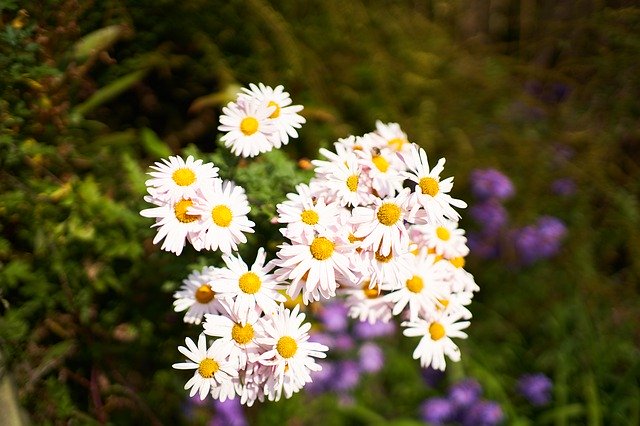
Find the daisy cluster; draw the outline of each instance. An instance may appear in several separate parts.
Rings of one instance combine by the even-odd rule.
[[[445,356],[457,362],[460,358],[459,349],[451,338],[467,338],[462,330],[468,327],[471,314],[467,307],[478,289],[472,275],[464,270],[465,256],[469,253],[464,230],[458,227],[460,216],[454,208],[466,208],[466,203],[450,196],[454,178],[440,178],[446,161],[442,158],[431,169],[425,150],[407,140],[407,136],[397,123],[384,124],[378,121],[374,132],[337,140],[334,151],[320,149],[324,159],[312,161],[316,173],[308,184],[299,184],[277,208],[277,221],[283,225],[281,232],[287,241],[280,246],[275,260],[277,280],[289,282],[287,293],[291,298],[301,297],[305,304],[341,295],[345,297],[349,316],[373,323],[379,321],[388,322],[394,316],[401,317],[405,335],[422,337],[413,355],[424,367],[445,370]]]

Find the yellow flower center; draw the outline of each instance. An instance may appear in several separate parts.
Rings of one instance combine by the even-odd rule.
[[[240,344],[244,344],[248,343],[253,339],[254,335],[254,330],[251,324],[246,324],[243,326],[237,323],[232,327],[232,337],[236,342]]]
[[[280,105],[273,101],[269,101],[268,106],[269,107],[275,106],[276,108],[274,112],[269,116],[269,118],[274,119],[279,117],[280,115],[281,110]]]
[[[447,229],[441,226],[436,229],[436,234],[439,239],[443,241],[446,241],[450,239],[450,231]]]
[[[414,293],[419,293],[424,287],[424,283],[421,277],[414,275],[414,276],[406,281],[406,286],[408,290]]]
[[[365,297],[369,298],[370,299],[374,299],[378,297],[380,292],[379,293],[379,288],[377,285],[372,288],[370,288],[370,281],[366,281],[363,286],[362,289],[364,293]]]
[[[204,378],[212,378],[214,374],[219,370],[219,365],[214,359],[206,358],[199,362],[198,373]]]
[[[335,244],[327,238],[323,237],[316,237],[313,241],[310,247],[310,250],[313,257],[318,260],[325,260],[329,258],[332,254],[334,250]]]
[[[346,184],[348,189],[352,192],[356,192],[358,187],[359,179],[358,175],[352,175],[347,178]]]
[[[445,330],[441,323],[436,322],[432,322],[434,323],[431,323],[428,330],[430,334],[432,340],[436,341],[444,337],[445,335]]]
[[[386,256],[381,255],[379,252],[376,252],[375,255],[376,260],[383,263],[388,263],[393,257],[392,253],[388,253],[390,254]]]
[[[187,168],[180,168],[180,169],[173,171],[172,178],[175,183],[180,186],[188,186],[192,184],[196,181],[196,175],[191,169]]]
[[[373,155],[372,157],[372,161],[374,164],[381,172],[386,173],[390,165],[388,161],[383,157],[380,155]]]
[[[203,284],[196,290],[195,294],[195,298],[198,302],[202,304],[206,304],[215,298],[215,293],[209,284]]]
[[[296,342],[292,337],[288,336],[282,336],[278,341],[276,347],[278,353],[284,358],[290,358],[294,356],[297,350],[298,346]]]
[[[456,257],[449,260],[451,264],[452,264],[457,268],[463,268],[465,265],[465,261],[464,257]]]
[[[395,150],[400,151],[405,143],[408,142],[403,138],[394,138],[388,141],[388,145],[395,149]]]
[[[244,135],[249,136],[253,134],[258,130],[259,124],[258,120],[256,118],[252,117],[246,117],[241,121],[240,125],[240,129]]]
[[[261,281],[259,277],[253,272],[247,272],[240,276],[239,281],[239,286],[242,291],[247,294],[254,294],[259,291],[261,285]]]
[[[433,197],[439,192],[439,186],[438,182],[434,178],[428,177],[422,177],[419,182],[419,186],[423,194],[427,194]]]
[[[193,205],[191,200],[183,199],[174,205],[174,212],[176,217],[180,222],[185,223],[189,223],[195,221],[200,217],[197,215],[191,215],[187,214],[187,209]]]
[[[439,311],[443,310],[447,308],[449,304],[449,300],[445,299],[438,299],[438,304],[435,308]]]
[[[311,210],[304,210],[301,214],[301,220],[306,224],[310,225],[314,225],[318,223],[319,219],[319,215],[315,211]]]
[[[380,223],[387,226],[390,226],[396,223],[400,218],[402,212],[399,206],[393,203],[383,203],[379,209],[377,213],[377,217]]]
[[[232,220],[233,215],[231,210],[228,206],[224,205],[216,205],[212,210],[212,217],[213,221],[217,226],[224,227],[228,227]]]

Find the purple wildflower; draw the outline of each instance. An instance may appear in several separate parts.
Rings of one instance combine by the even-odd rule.
[[[576,190],[576,184],[574,180],[570,178],[561,178],[552,182],[551,186],[551,190],[557,195],[566,197],[575,194]]]
[[[551,399],[551,393],[553,386],[552,380],[542,373],[530,374],[522,376],[519,380],[517,386],[517,390],[522,395],[534,406],[543,406],[549,403]]]
[[[369,373],[375,373],[379,371],[383,367],[384,363],[384,354],[381,348],[377,344],[370,342],[366,342],[360,347],[359,352],[359,361],[362,371]]]
[[[326,361],[322,360],[317,362],[321,366],[321,370],[309,372],[313,382],[311,382],[306,384],[304,389],[308,392],[314,394],[325,392],[333,388],[333,386],[336,380],[335,374],[336,372],[336,368],[334,363],[330,361]]]
[[[345,331],[348,326],[348,308],[341,302],[332,302],[334,303],[329,303],[323,306],[318,315],[318,316],[324,327],[327,331],[336,333]]]
[[[482,386],[474,379],[465,379],[454,384],[449,390],[449,398],[458,408],[465,408],[470,406],[476,402],[480,397],[482,393]]]
[[[396,329],[395,323],[391,321],[387,322],[378,321],[378,322],[372,324],[366,321],[364,322],[357,322],[354,327],[354,332],[357,337],[363,340],[366,340],[393,335],[395,333]]]
[[[472,405],[463,416],[463,426],[493,426],[498,425],[504,421],[504,414],[499,404],[493,401],[481,400]]]
[[[340,391],[348,391],[356,387],[360,379],[360,369],[357,362],[352,360],[345,360],[337,363],[336,379],[333,385],[333,389]]]
[[[431,387],[436,387],[440,382],[443,378],[445,374],[444,371],[434,369],[430,367],[421,370],[423,378],[427,385]]]
[[[470,213],[471,217],[481,226],[484,231],[491,233],[498,231],[500,228],[504,227],[508,220],[508,213],[501,203],[494,199],[489,199],[471,206]]]
[[[562,241],[567,232],[566,226],[560,219],[550,216],[543,216],[533,225],[529,225],[515,231],[513,236],[514,240],[515,248],[521,260],[524,264],[529,264],[539,259],[553,257],[560,249]]]
[[[348,351],[352,349],[355,345],[354,340],[350,334],[344,333],[339,335],[334,338],[334,348],[341,351]]]
[[[453,403],[446,398],[438,397],[434,397],[426,400],[420,407],[421,417],[424,421],[434,425],[442,425],[454,419],[455,412],[455,407]]]
[[[486,169],[476,169],[471,172],[471,189],[473,193],[478,199],[483,200],[493,198],[501,200],[510,198],[515,192],[514,186],[509,178],[501,172],[492,168]]]
[[[209,426],[245,426],[248,424],[239,398],[235,398],[230,400],[228,399],[223,402],[214,399],[215,414],[212,420],[210,421]]]

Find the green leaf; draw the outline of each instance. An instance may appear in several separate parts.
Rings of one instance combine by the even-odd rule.
[[[140,135],[144,149],[153,157],[164,158],[169,157],[172,153],[170,149],[157,135],[154,131],[148,128],[143,128]]]
[[[118,40],[127,36],[131,33],[130,29],[123,25],[112,25],[92,32],[80,39],[73,47],[73,57],[77,60],[83,61],[92,55],[109,48]]]

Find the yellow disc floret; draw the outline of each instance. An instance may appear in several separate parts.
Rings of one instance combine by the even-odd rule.
[[[403,145],[408,142],[407,141],[407,140],[403,138],[394,138],[388,141],[388,145],[398,151],[402,150]]]
[[[436,234],[439,239],[443,241],[448,241],[450,238],[450,231],[444,227],[440,226],[436,229]]]
[[[439,190],[439,185],[437,180],[431,177],[422,177],[419,182],[419,186],[423,194],[427,194],[433,197],[438,194]]]
[[[463,268],[465,265],[465,261],[464,257],[455,257],[449,260],[451,264],[455,266],[457,268]]]
[[[380,252],[376,252],[375,255],[375,259],[380,262],[385,263],[387,263],[392,260],[393,256],[392,253],[390,253],[386,256],[382,255]]]
[[[254,294],[259,291],[261,285],[261,281],[259,277],[253,272],[247,272],[240,276],[239,281],[239,286],[242,291],[247,294]]]
[[[215,293],[211,288],[210,284],[203,284],[196,290],[195,294],[195,298],[198,302],[202,304],[206,304],[215,298]]]
[[[296,342],[292,337],[288,336],[282,336],[278,341],[276,347],[277,352],[284,358],[290,358],[294,356],[297,351],[298,346]]]
[[[301,219],[304,223],[309,225],[313,225],[317,224],[319,220],[319,216],[318,213],[313,210],[304,210],[301,214]]]
[[[397,205],[393,203],[383,203],[378,210],[377,215],[378,221],[384,225],[390,226],[396,223],[400,218],[402,212],[401,208]]]
[[[280,115],[281,110],[280,105],[273,101],[269,101],[268,106],[269,107],[275,106],[275,110],[269,117],[269,118],[274,119],[279,117]]]
[[[379,155],[373,155],[372,157],[372,161],[374,164],[381,172],[385,173],[388,169],[390,165],[389,163],[383,156]]]
[[[204,378],[212,378],[219,369],[219,365],[214,359],[206,358],[199,362],[198,373]]]
[[[370,286],[370,281],[366,281],[363,286],[362,288],[365,296],[369,299],[373,299],[377,298],[380,294],[380,291],[378,286],[377,285],[372,288]]]
[[[428,330],[432,340],[436,341],[444,337],[445,335],[445,330],[442,324],[441,324],[437,322],[432,322],[434,323],[431,323]]]
[[[313,257],[318,260],[325,260],[331,257],[333,253],[335,245],[332,241],[324,237],[316,237],[313,241],[310,247],[310,251]]]
[[[185,223],[190,223],[198,219],[200,217],[197,215],[191,215],[187,214],[187,209],[193,205],[193,202],[190,200],[183,199],[174,205],[174,212],[176,217],[180,222]]]
[[[196,176],[194,172],[188,168],[181,168],[174,171],[172,175],[172,178],[175,183],[180,186],[188,186],[192,184],[196,181]]]
[[[241,121],[240,125],[240,129],[244,135],[249,136],[253,134],[258,130],[259,124],[258,120],[256,118],[252,117],[246,117]]]
[[[253,339],[254,335],[254,330],[251,324],[246,324],[243,326],[237,323],[232,327],[232,336],[233,340],[240,344],[247,344]]]
[[[347,178],[346,183],[348,189],[352,192],[356,192],[358,187],[359,179],[358,175],[352,175]]]
[[[215,224],[221,227],[228,227],[231,222],[233,217],[231,209],[225,205],[216,205],[212,210],[212,219]]]
[[[414,293],[419,293],[424,287],[424,283],[421,277],[414,275],[414,276],[406,281],[406,286],[408,290]]]

